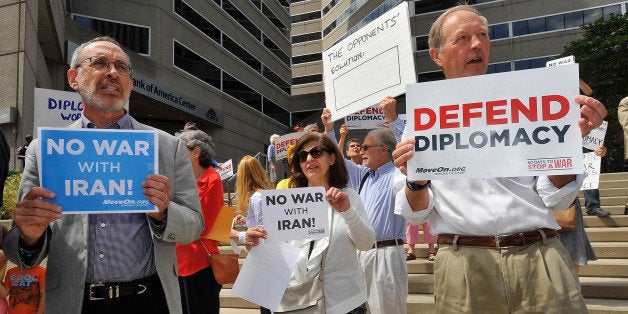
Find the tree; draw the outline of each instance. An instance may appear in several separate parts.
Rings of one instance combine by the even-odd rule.
[[[623,157],[623,132],[617,117],[617,107],[620,100],[628,94],[628,14],[616,15],[611,14],[610,17],[599,19],[595,22],[583,25],[582,28],[585,32],[583,38],[572,42],[566,46],[561,56],[574,55],[577,63],[579,63],[581,79],[588,83],[594,92],[594,97],[604,103],[609,113],[607,119],[609,126],[606,134],[605,145],[608,150],[607,158],[603,159],[602,172],[627,171],[622,167]]]

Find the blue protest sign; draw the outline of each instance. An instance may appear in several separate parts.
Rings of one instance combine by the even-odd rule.
[[[63,214],[80,213],[150,212],[157,211],[156,206],[150,202],[142,192],[141,183],[146,180],[147,175],[156,173],[158,166],[157,154],[158,150],[157,134],[153,131],[124,130],[39,128],[39,138],[40,178],[41,186],[56,193],[56,198],[49,200],[63,207]]]

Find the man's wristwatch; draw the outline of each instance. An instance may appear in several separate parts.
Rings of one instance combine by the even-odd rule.
[[[421,185],[417,184],[412,181],[411,181],[406,178],[406,184],[407,188],[413,191],[417,191],[422,190],[426,188],[431,184],[431,180],[427,180],[427,182],[426,183]]]

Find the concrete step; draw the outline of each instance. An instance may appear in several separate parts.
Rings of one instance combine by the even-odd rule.
[[[582,294],[585,298],[606,299],[619,299],[628,301],[628,278],[591,277],[580,277],[580,279]]]
[[[599,299],[585,298],[585,300],[589,314],[599,314],[622,313],[628,313],[628,300]]]
[[[608,196],[604,196],[600,195],[600,204],[604,206],[613,206],[620,205],[625,206],[627,203],[628,196],[627,198],[628,193],[621,195]],[[579,196],[581,204],[583,207],[583,211],[587,211],[584,208],[585,200],[583,196]]]
[[[591,244],[595,252],[598,259],[628,259],[628,242],[592,242]]]
[[[600,174],[600,181],[620,180],[627,181],[628,181],[628,172],[617,172],[613,173],[604,173]]]
[[[221,289],[221,313],[232,314],[248,314],[259,313],[259,306],[231,295],[229,289]],[[593,298],[585,298],[585,303],[590,314],[624,313],[628,313],[628,300]],[[421,294],[409,293],[407,301],[407,309],[408,313],[429,314],[434,313],[434,298],[433,294]]]
[[[589,261],[588,265],[580,267],[579,275],[582,277],[599,277],[622,278],[628,278],[628,259],[599,259],[595,261]]]
[[[622,210],[622,214],[613,214],[608,217],[602,218],[595,216],[584,215],[583,219],[585,227],[588,231],[590,229],[587,228],[607,227],[628,227],[628,215],[624,215]]]
[[[589,228],[586,230],[588,238],[592,242],[622,242],[628,240],[628,227],[599,227],[595,228]]]

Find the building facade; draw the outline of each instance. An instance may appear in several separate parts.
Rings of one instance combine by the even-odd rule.
[[[584,23],[592,22],[599,18],[626,12],[626,1],[606,0],[558,0],[554,1],[534,0],[474,0],[465,2],[474,5],[489,21],[489,36],[492,42],[489,73],[535,68],[545,66],[545,62],[553,59],[561,53],[565,45],[581,36],[583,32],[579,27]],[[401,2],[401,0],[293,0],[291,5],[292,25],[292,98],[316,99],[315,95],[324,96],[322,52]],[[430,58],[428,51],[427,38],[432,23],[443,11],[458,4],[459,0],[415,0],[409,2],[411,32],[415,43],[414,47],[415,65],[418,82],[435,80],[444,78],[443,74]]]
[[[129,1],[115,0],[11,0],[0,3],[2,45],[0,49],[0,73],[4,83],[0,87],[0,126],[13,150],[11,168],[20,170],[14,151],[23,144],[25,135],[34,133],[34,88],[70,90],[65,75],[72,52],[77,44],[102,34],[114,37],[125,47],[135,67],[134,84],[129,110],[137,120],[175,134],[188,121],[196,122],[216,140],[218,160],[238,159],[244,155],[265,152],[269,135],[288,133],[296,122],[318,122],[324,103],[323,68],[322,53],[329,47],[398,4],[401,0],[142,0]],[[505,72],[542,66],[562,52],[564,46],[582,35],[581,25],[612,14],[626,13],[627,1],[607,0],[470,0],[489,21],[492,44],[489,72]],[[409,2],[417,81],[442,79],[442,73],[430,59],[427,49],[427,35],[430,25],[442,11],[456,4],[455,0],[415,0]],[[401,96],[398,111],[403,112],[404,100]]]

